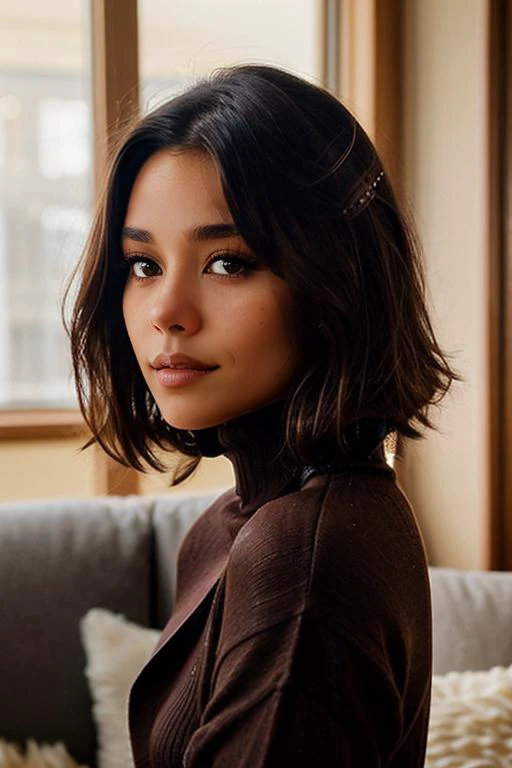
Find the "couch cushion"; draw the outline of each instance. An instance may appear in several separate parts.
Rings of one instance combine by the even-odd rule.
[[[105,607],[143,625],[149,625],[149,601],[151,537],[150,532],[150,502],[139,497],[113,498],[6,503],[0,505],[0,615],[1,681],[0,712],[1,736],[22,743],[28,736],[40,741],[63,741],[74,758],[91,766],[95,765],[96,740],[91,711],[91,701],[84,672],[86,662],[79,635],[79,620],[91,607]]]
[[[431,566],[429,570],[432,588],[433,608],[433,661],[435,674],[444,674],[451,671],[484,670],[500,665],[505,667],[512,664],[512,572],[466,571]]]

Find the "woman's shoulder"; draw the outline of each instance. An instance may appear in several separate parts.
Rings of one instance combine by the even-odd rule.
[[[423,538],[410,503],[396,483],[383,475],[365,476],[356,474],[347,483],[342,477],[333,475],[326,490],[322,516],[317,527],[308,593],[308,613],[313,621],[325,627],[336,637],[348,638],[362,649],[376,655],[380,654],[383,637],[412,653],[409,643],[422,649],[431,632],[431,594],[426,553]]]
[[[334,473],[314,477],[301,490],[273,500],[261,507],[240,531],[233,545],[229,560],[234,580],[246,585],[252,581],[276,594],[288,590],[296,595],[299,587],[302,593],[304,608],[322,620],[334,610],[342,611],[350,605],[350,610],[363,616],[375,610],[374,616],[386,608],[402,610],[406,603],[412,609],[418,600],[428,601],[427,565],[423,541],[411,507],[391,475],[384,473]]]
[[[252,549],[260,542],[271,548],[282,540],[301,549],[309,549],[321,536],[329,535],[339,548],[353,544],[352,538],[360,538],[356,527],[380,526],[389,532],[391,523],[398,529],[415,529],[415,518],[408,501],[396,484],[394,471],[377,472],[358,467],[341,472],[329,472],[312,476],[300,489],[271,500],[258,509],[240,531],[233,545],[238,549],[248,548]],[[366,535],[363,542],[368,543]]]

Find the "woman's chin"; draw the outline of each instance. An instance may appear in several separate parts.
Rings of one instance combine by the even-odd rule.
[[[211,418],[205,418],[204,413],[200,419],[196,416],[192,416],[188,418],[182,414],[179,417],[172,414],[167,414],[160,412],[165,422],[171,427],[177,430],[184,431],[198,431],[214,427],[219,425],[232,417],[223,418],[221,415],[217,417],[212,414]]]
[[[188,413],[181,408],[178,413],[170,409],[160,408],[161,415],[168,425],[177,430],[196,431],[216,427],[257,410],[275,401],[283,399],[281,397],[277,397],[270,400],[265,399],[263,402],[256,400],[247,401],[236,403],[231,402],[223,408],[219,403],[219,407],[206,412],[199,407],[195,408]]]

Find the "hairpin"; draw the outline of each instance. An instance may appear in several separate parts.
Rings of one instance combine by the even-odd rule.
[[[346,207],[342,211],[344,215],[355,215],[367,205],[375,196],[377,187],[384,175],[384,171],[380,171],[369,184],[366,189],[354,203]]]

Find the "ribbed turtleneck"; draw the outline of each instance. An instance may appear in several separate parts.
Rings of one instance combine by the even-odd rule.
[[[285,415],[284,400],[268,405],[215,427],[193,432],[201,456],[211,457],[223,454],[229,459],[233,467],[237,494],[240,499],[240,512],[249,515],[268,501],[298,489],[310,475],[336,470],[338,466],[363,461],[385,461],[382,443],[388,430],[383,419],[365,418],[346,426],[345,433],[348,447],[347,454],[335,453],[327,463],[299,467],[285,448]]]
[[[290,460],[284,446],[284,403],[280,401],[248,413],[215,427],[194,432],[195,439],[202,456],[212,457],[224,454],[230,461],[234,470],[236,492],[240,499],[240,511],[245,514],[250,514],[269,500],[299,487],[300,470],[294,462]]]

